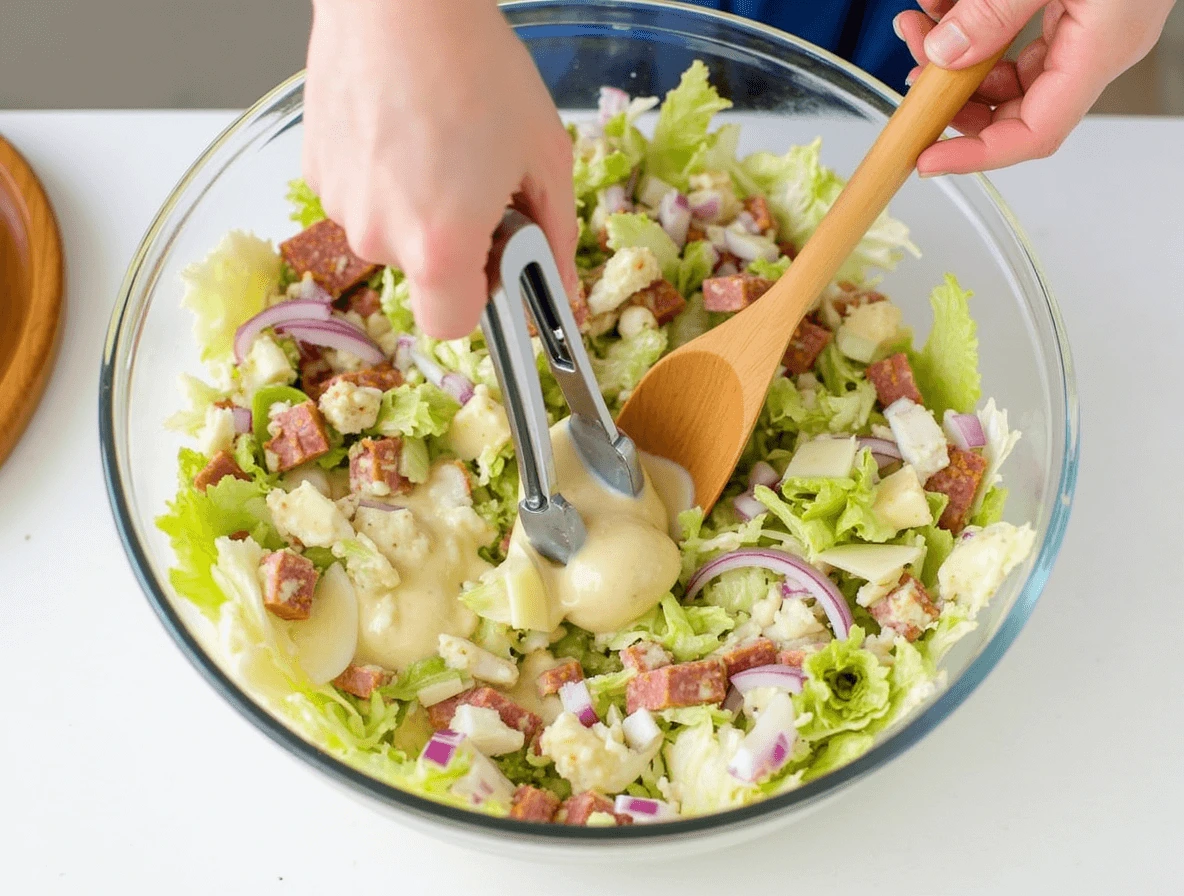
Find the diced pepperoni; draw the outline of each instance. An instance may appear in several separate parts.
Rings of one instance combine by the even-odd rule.
[[[540,696],[545,696],[556,694],[564,684],[583,680],[583,672],[580,662],[575,659],[569,659],[559,665],[540,674],[536,682]]]
[[[732,312],[741,310],[754,302],[773,286],[774,281],[747,272],[726,276],[709,278],[702,283],[704,307],[709,311],[722,312]]]
[[[398,472],[403,441],[398,436],[378,439],[362,438],[349,448],[349,478],[351,492],[380,496],[403,493],[410,490],[411,483]]]
[[[240,530],[232,533],[228,536],[230,540],[243,541],[250,537],[250,533],[245,530]]]
[[[706,240],[707,236],[706,231],[697,223],[692,221],[688,227],[686,242],[688,245],[693,242]]]
[[[278,617],[287,620],[304,620],[309,618],[314,591],[318,575],[316,568],[310,560],[290,550],[286,549],[266,554],[260,564],[263,588],[263,601],[265,608]]]
[[[280,244],[280,250],[283,258],[300,277],[308,273],[335,299],[367,280],[379,269],[378,265],[367,262],[357,257],[350,249],[344,229],[326,218]]]
[[[387,672],[377,665],[355,665],[351,663],[332,683],[340,689],[362,699],[368,699],[376,688],[380,687],[387,679]]]
[[[745,670],[760,666],[774,664],[777,658],[777,647],[771,640],[761,637],[749,643],[737,647],[723,654],[721,658],[725,666],[728,677]]]
[[[367,286],[363,286],[350,292],[346,298],[346,310],[359,314],[363,319],[368,318],[372,315],[381,311],[381,296],[378,291]]]
[[[729,272],[738,272],[745,266],[742,259],[728,251],[719,251],[717,248],[717,260],[713,272],[720,272],[726,265],[730,265]],[[719,276],[727,276],[722,274]]]
[[[223,477],[230,476],[242,480],[249,480],[250,478],[241,468],[231,454],[225,450],[219,450],[194,478],[194,486],[199,492],[204,492],[208,486],[218,483]]]
[[[771,214],[767,201],[763,196],[755,195],[747,198],[743,201],[744,208],[754,219],[756,228],[761,234],[771,229],[775,229],[777,225]]]
[[[345,381],[360,387],[371,387],[383,392],[396,388],[403,383],[404,379],[400,372],[388,363],[384,362],[378,365],[335,375],[324,381],[321,391],[325,391],[338,381]]]
[[[632,824],[632,817],[625,815],[617,815],[613,812],[614,804],[612,800],[594,791],[586,791],[578,795],[574,795],[563,802],[559,815],[564,825],[586,825],[590,817],[595,813],[606,813],[614,816],[618,824]]]
[[[605,228],[601,228],[597,235],[598,244],[601,251],[606,252],[610,251],[608,230]]]
[[[838,284],[843,293],[831,300],[831,306],[841,318],[857,307],[887,300],[886,296],[876,291],[863,288],[849,282],[845,282]]]
[[[778,653],[777,658],[777,662],[782,665],[791,666],[797,668],[801,668],[807,655],[807,651],[799,649],[793,650],[783,650]]]
[[[811,371],[819,355],[832,339],[833,335],[830,330],[804,318],[794,332],[782,361],[788,372],[797,375]]]
[[[874,385],[880,405],[886,408],[903,396],[918,404],[923,404],[923,398],[918,388],[907,356],[903,353],[897,353],[882,360],[870,364],[866,369],[866,377]]]
[[[797,255],[797,248],[791,241],[786,240],[778,243],[778,247],[782,255],[794,259]]]
[[[552,821],[560,806],[560,799],[550,791],[528,785],[522,785],[517,788],[513,796],[509,817],[519,820],[541,823],[548,823]]]
[[[890,629],[905,637],[909,641],[915,641],[938,616],[939,612],[921,582],[912,576],[904,573],[897,588],[870,607],[870,614],[885,628]]]
[[[675,707],[681,707],[722,702],[727,692],[727,678],[724,665],[717,658],[662,667],[652,671],[641,673],[629,681],[626,690],[627,713],[643,708],[653,711]]]
[[[317,402],[328,386],[328,382],[335,374],[329,362],[324,358],[321,348],[298,341],[297,345],[300,353],[299,369],[300,373],[300,387],[303,392]]]
[[[541,718],[536,714],[527,710],[492,688],[483,686],[475,688],[436,704],[428,708],[428,716],[433,727],[439,729],[448,727],[458,706],[464,704],[493,709],[497,711],[503,723],[510,727],[523,732],[527,743],[532,742],[541,731],[543,726]]]
[[[670,665],[673,661],[671,654],[658,643],[650,641],[642,641],[623,649],[620,653],[620,658],[624,667],[639,672],[646,672]]]
[[[675,286],[665,279],[659,279],[635,293],[628,300],[629,304],[640,305],[649,309],[656,319],[659,325],[667,324],[686,308],[686,302]]]
[[[324,419],[313,401],[309,400],[276,414],[271,421],[277,428],[276,436],[264,444],[265,451],[275,458],[274,470],[283,472],[321,456],[330,450],[330,444]]]
[[[948,466],[931,476],[925,484],[925,491],[944,493],[949,499],[939,521],[939,526],[957,534],[967,525],[974,499],[986,469],[987,461],[981,455],[949,445],[948,450],[950,461]]]

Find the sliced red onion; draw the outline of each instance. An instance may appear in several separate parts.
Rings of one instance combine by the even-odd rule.
[[[739,273],[739,270],[734,263],[729,260],[726,260],[716,266],[714,273],[715,276],[730,276]]]
[[[609,86],[601,86],[599,95],[597,123],[602,127],[617,115],[625,112],[630,103],[630,97],[628,93],[618,88]]]
[[[570,681],[561,686],[559,695],[565,710],[576,716],[584,727],[590,727],[600,720],[592,705],[591,696],[586,681]]]
[[[622,723],[623,734],[626,742],[631,749],[640,751],[652,745],[654,741],[662,736],[662,732],[649,711],[643,708],[637,710],[625,718]]]
[[[729,764],[728,771],[734,778],[750,783],[754,783],[782,768],[790,759],[796,735],[792,702],[786,694],[774,698],[760,714]]]
[[[895,441],[872,437],[859,437],[857,443],[859,448],[870,450],[880,469],[903,459],[898,446]]]
[[[728,691],[722,706],[723,709],[734,714],[738,713],[742,710],[744,701],[743,694],[733,686]]]
[[[675,187],[656,177],[649,175],[642,184],[639,199],[641,203],[655,209],[659,208],[663,198],[670,192],[675,191]]]
[[[768,687],[791,693],[800,693],[804,680],[804,675],[800,669],[778,663],[750,668],[733,674],[730,680],[733,687],[742,695],[755,688]]]
[[[403,334],[398,337],[395,351],[393,361],[394,366],[402,373],[406,373],[414,364],[412,356],[412,351],[416,344],[415,338],[408,334]]]
[[[614,813],[626,815],[632,818],[635,823],[642,824],[677,819],[678,813],[671,804],[658,800],[621,794],[615,797],[614,806]]]
[[[771,465],[764,461],[755,463],[748,476],[748,485],[751,488],[757,485],[761,485],[772,488],[779,483],[781,477]]]
[[[975,414],[961,414],[946,410],[943,421],[943,428],[947,437],[955,446],[964,451],[981,448],[986,445],[986,439],[981,422]]]
[[[317,301],[330,306],[333,301],[333,296],[310,276],[306,276],[299,281],[292,297],[296,299]]]
[[[728,251],[745,261],[751,261],[761,258],[771,262],[776,261],[780,255],[780,251],[776,244],[762,236],[749,233],[734,228],[726,228],[725,235]]]
[[[795,583],[784,581],[780,587],[783,600],[792,599],[797,599],[811,597],[812,593],[808,590]]]
[[[474,385],[468,378],[458,373],[445,371],[437,362],[421,351],[416,345],[412,344],[409,350],[409,354],[414,364],[429,382],[456,398],[459,403],[465,404],[474,396]]]
[[[449,372],[444,375],[441,384],[441,388],[457,400],[461,405],[465,405],[475,394],[474,384],[466,377],[459,373]]]
[[[761,232],[756,221],[752,214],[746,210],[740,212],[735,221],[749,233],[760,236]]]
[[[739,517],[745,522],[750,521],[759,515],[767,512],[767,507],[755,498],[750,490],[735,496],[732,501],[734,509]]]
[[[253,418],[251,410],[236,405],[231,408],[234,422],[234,428],[236,433],[250,433],[253,429]]]
[[[421,759],[431,762],[441,767],[447,767],[465,739],[464,735],[449,729],[441,729],[433,734],[421,753]]]
[[[328,347],[354,355],[366,364],[377,365],[386,360],[385,352],[364,331],[349,322],[333,318],[325,320],[311,320],[295,321],[279,325],[275,329],[302,342]]]
[[[632,204],[628,197],[625,186],[621,184],[613,184],[601,191],[600,202],[606,214],[613,214],[632,211]]]
[[[799,557],[770,548],[746,548],[726,553],[707,562],[697,570],[688,583],[684,600],[692,600],[710,580],[723,573],[736,569],[755,567],[767,569],[792,580],[806,589],[822,606],[837,638],[845,639],[853,622],[851,612],[844,597],[830,579]]]
[[[322,301],[302,298],[282,301],[256,314],[236,329],[233,346],[236,362],[240,364],[244,361],[255,339],[262,330],[268,327],[276,327],[287,322],[324,321],[330,319],[331,307]]]
[[[369,498],[365,498],[358,501],[358,507],[389,512],[405,509],[405,505],[395,504]]]
[[[686,198],[676,190],[672,190],[664,195],[659,206],[659,221],[662,227],[680,249],[685,245],[688,231],[691,220],[691,212]]]
[[[720,217],[723,207],[723,198],[721,193],[713,189],[705,189],[691,192],[688,196],[688,203],[693,217],[703,222],[714,223]]]

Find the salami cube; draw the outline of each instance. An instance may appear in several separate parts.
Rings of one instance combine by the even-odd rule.
[[[297,342],[300,353],[299,370],[301,391],[317,402],[329,385],[329,381],[334,375],[334,371],[319,347]]]
[[[918,405],[923,405],[923,398],[918,388],[907,356],[903,353],[898,353],[871,364],[866,369],[866,376],[875,388],[880,405],[886,408],[902,397],[906,397]]]
[[[765,197],[758,195],[754,195],[743,200],[744,209],[753,217],[757,230],[763,234],[772,229],[776,229],[777,224],[772,215]]]
[[[536,682],[540,696],[545,696],[556,694],[564,684],[583,680],[583,673],[581,665],[577,659],[568,659],[559,665],[540,674]]]
[[[426,708],[430,724],[437,730],[448,728],[459,704],[466,703],[475,689],[470,689],[427,707]]]
[[[777,659],[778,664],[794,667],[801,669],[807,655],[807,651],[800,649],[793,650],[783,650],[778,652]]]
[[[428,708],[429,721],[437,729],[448,728],[458,706],[464,704],[494,709],[499,715],[503,723],[509,727],[523,732],[527,743],[532,742],[542,730],[542,719],[536,714],[523,708],[493,688],[483,686],[475,688],[436,704]]]
[[[346,310],[354,312],[364,319],[368,318],[372,315],[381,311],[381,297],[378,291],[367,286],[363,286],[350,292],[346,298]]]
[[[632,817],[625,815],[618,815],[614,813],[614,802],[601,794],[589,790],[577,795],[573,795],[563,802],[559,815],[565,825],[582,826],[587,824],[590,817],[595,813],[606,813],[614,816],[618,824],[632,824]]]
[[[778,247],[782,255],[790,258],[791,260],[796,258],[798,250],[796,246],[791,241],[785,240],[778,243]]]
[[[377,665],[355,665],[351,663],[332,683],[339,689],[362,699],[369,699],[374,690],[386,682],[387,675],[386,671]]]
[[[840,317],[844,317],[857,307],[887,300],[886,296],[876,291],[862,288],[850,283],[845,283],[838,284],[842,290],[841,294],[831,300],[831,306]]]
[[[650,641],[642,641],[623,649],[620,653],[620,658],[624,667],[639,672],[646,672],[670,665],[673,661],[671,654],[658,643]]]
[[[748,643],[734,648],[721,656],[728,677],[751,668],[776,663],[778,650],[775,644],[767,638],[761,637]]]
[[[728,682],[724,664],[716,658],[662,667],[652,671],[641,673],[628,682],[626,690],[627,712],[631,714],[638,709],[656,710],[722,702],[726,695]]]
[[[351,492],[362,495],[383,496],[403,493],[410,490],[412,484],[399,473],[402,440],[396,436],[378,439],[362,438],[349,448],[349,478]]]
[[[926,491],[944,493],[949,500],[939,520],[939,526],[957,534],[967,525],[976,494],[987,466],[987,461],[979,454],[948,445],[950,463],[927,480],[924,487]]]
[[[702,287],[705,307],[708,311],[721,312],[733,312],[741,310],[754,302],[773,286],[774,281],[747,272],[730,275],[713,277],[703,281]]]
[[[794,332],[782,362],[790,374],[797,375],[811,371],[819,355],[832,339],[833,335],[830,330],[804,318]]]
[[[686,239],[686,244],[688,245],[693,242],[706,240],[707,236],[706,231],[697,223],[693,221],[689,224]]]
[[[654,316],[659,326],[668,323],[684,310],[687,303],[675,286],[665,279],[658,279],[629,298],[629,303],[646,307]]]
[[[241,468],[231,454],[225,450],[219,450],[194,478],[194,486],[199,492],[204,492],[206,488],[219,482],[226,476],[231,476],[242,481],[251,479]]]
[[[905,573],[896,588],[869,608],[871,614],[882,627],[894,631],[911,642],[916,640],[938,616],[939,612],[932,602],[922,583],[912,576]]]
[[[326,454],[331,448],[324,419],[314,402],[309,400],[280,412],[270,420],[277,430],[276,435],[264,444],[265,454],[274,470],[283,472]]]
[[[290,550],[286,549],[266,554],[260,564],[263,592],[263,602],[266,609],[279,618],[287,620],[304,620],[309,618],[313,596],[318,574],[312,562],[306,558]]]
[[[513,796],[509,817],[519,820],[540,823],[548,823],[552,821],[560,806],[560,800],[555,794],[547,790],[527,785],[522,785],[517,788]]]
[[[403,375],[388,363],[384,362],[378,365],[335,375],[324,383],[324,389],[327,389],[340,380],[349,382],[355,386],[375,388],[383,392],[396,388],[403,383]]]
[[[283,259],[300,277],[307,273],[335,299],[367,280],[378,270],[379,266],[360,259],[350,250],[344,230],[334,222],[325,219],[312,225],[281,244],[280,249]]]

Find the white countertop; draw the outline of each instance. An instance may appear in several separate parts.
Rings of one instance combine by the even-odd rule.
[[[155,210],[185,168],[230,117],[227,113],[0,113],[0,130],[38,170],[58,211],[67,255],[67,311],[59,361],[30,430],[0,473],[0,680],[7,681],[0,724],[0,891],[11,893],[426,893],[720,893],[736,887],[799,894],[1180,893],[1179,845],[1184,841],[1184,666],[1177,633],[1184,629],[1184,477],[1180,473],[1184,401],[1174,393],[1184,341],[1184,120],[1100,119],[1088,121],[1053,159],[999,173],[994,178],[1030,234],[1064,310],[1079,376],[1084,440],[1076,509],[1060,559],[1033,619],[985,684],[920,746],[798,825],[725,853],[665,864],[563,870],[477,854],[427,838],[378,815],[285,756],[215,695],[170,642],[134,581],[110,517],[98,453],[96,392],[101,346],[125,265]]]

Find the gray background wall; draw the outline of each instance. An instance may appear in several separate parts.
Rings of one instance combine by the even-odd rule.
[[[308,0],[0,0],[0,108],[239,108],[248,105],[280,81],[302,68],[311,12]],[[1094,111],[1151,114],[1184,114],[1184,5],[1177,5],[1163,39],[1149,58],[1111,86]]]

